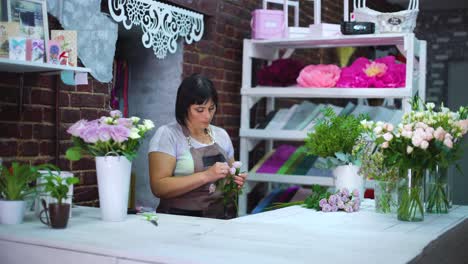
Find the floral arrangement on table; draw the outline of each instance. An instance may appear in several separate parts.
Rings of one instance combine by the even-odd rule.
[[[340,78],[335,87],[368,88],[374,87],[377,88],[392,88],[405,87],[406,75],[406,65],[401,63],[397,63],[394,56],[384,56],[386,57],[379,58],[374,61],[361,57],[355,60],[350,66],[342,68]]]
[[[237,212],[238,208],[238,198],[241,193],[242,195],[242,190],[237,184],[234,180],[234,176],[238,176],[239,175],[242,164],[240,161],[237,161],[233,162],[229,170],[229,174],[224,179],[219,181],[218,184],[222,185],[223,202],[225,206],[227,206],[231,204],[235,205],[234,206],[235,211]]]
[[[361,165],[359,173],[368,179],[374,180],[374,192],[375,208],[377,212],[384,213],[391,213],[397,205],[397,186],[399,178],[399,173],[397,167],[386,167],[383,162],[384,160],[382,149],[375,149],[374,144],[369,144],[363,152],[361,159]]]
[[[330,106],[322,110],[323,118],[319,119],[314,127],[314,131],[308,134],[308,136],[305,140],[305,145],[308,150],[308,153],[322,158],[319,167],[324,168],[333,168],[342,165],[349,164],[360,165],[360,158],[364,145],[362,139],[362,134],[366,131],[360,122],[366,118],[363,114],[357,117],[353,115],[337,115]]]
[[[423,220],[424,211],[423,207],[422,188],[425,170],[433,170],[439,166],[446,168],[461,157],[461,143],[463,135],[468,132],[468,121],[466,117],[467,108],[463,107],[457,112],[451,112],[448,108],[441,106],[440,111],[435,111],[435,105],[431,103],[426,104],[423,108],[419,108],[420,100],[416,97],[412,101],[413,111],[404,115],[402,122],[396,129],[391,124],[380,122],[367,122],[365,127],[371,131],[374,141],[383,153],[383,164],[387,167],[395,167],[400,169],[400,177],[404,178],[408,177],[407,189],[400,193],[400,201],[398,212],[399,219],[408,221]],[[438,207],[448,206],[446,197],[441,194],[433,201]]]
[[[80,120],[73,124],[67,131],[72,137],[74,146],[68,149],[66,153],[66,157],[71,160],[79,160],[83,154],[88,154],[94,156],[104,156],[110,153],[117,155],[122,155],[131,161],[135,158],[142,139],[148,131],[154,128],[153,121],[145,119],[141,122],[140,118],[136,117],[124,118],[119,110],[110,111],[110,116],[104,116],[98,119],[90,121],[84,120]]]
[[[340,210],[344,211],[349,213],[359,211],[361,202],[359,196],[359,192],[356,188],[351,194],[348,189],[344,188],[334,194],[327,191],[327,187],[316,185],[312,185],[312,194],[308,196],[305,200],[286,203],[276,203],[272,206],[267,209],[272,210],[286,207],[295,205],[299,205],[306,208],[324,212],[336,212]]]

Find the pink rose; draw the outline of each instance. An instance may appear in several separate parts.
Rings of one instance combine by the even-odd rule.
[[[70,128],[66,131],[73,136],[78,137],[80,137],[81,132],[84,130],[88,122],[85,120],[83,119],[78,121],[70,127]]]
[[[116,126],[112,126],[111,135],[112,139],[115,141],[120,143],[126,141],[128,138],[130,134],[130,129],[127,128],[123,126],[118,125]]]

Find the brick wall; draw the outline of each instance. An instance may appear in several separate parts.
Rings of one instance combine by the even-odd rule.
[[[87,158],[72,163],[64,158],[65,149],[71,145],[70,136],[64,131],[74,122],[82,118],[93,119],[104,115],[108,105],[109,90],[107,84],[102,84],[90,77],[88,85],[72,86],[65,85],[55,76],[46,76],[35,73],[25,73],[24,78],[24,86],[22,112],[19,111],[19,75],[14,73],[1,73],[0,74],[0,154],[5,164],[9,164],[13,161],[32,164],[50,163],[58,165],[60,169],[73,171],[82,182],[74,188],[74,201],[81,204],[88,204],[93,205],[97,204],[97,190],[94,160]],[[56,20],[49,16],[49,29],[62,29]]]
[[[459,9],[455,10],[438,10],[430,11],[426,10],[419,13],[417,27],[415,31],[419,39],[427,40],[427,76],[426,89],[427,100],[438,103],[447,102],[448,90],[448,63],[451,61],[459,61],[468,60],[468,9]]]

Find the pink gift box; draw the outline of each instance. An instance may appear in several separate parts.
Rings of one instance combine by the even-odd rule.
[[[284,15],[283,11],[279,10],[256,9],[252,13],[251,27],[252,29],[252,39],[264,39],[283,38],[285,30],[284,23]]]

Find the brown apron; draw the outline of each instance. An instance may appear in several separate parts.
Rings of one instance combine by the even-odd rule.
[[[223,203],[223,198],[221,190],[222,186],[216,187],[216,182],[210,182],[195,189],[187,193],[181,195],[177,197],[165,199],[161,198],[157,211],[163,213],[213,218],[224,219],[228,219],[236,217],[236,213],[232,206],[225,207]],[[190,148],[190,152],[192,156],[194,164],[194,173],[204,171],[217,162],[228,162],[228,158],[226,153],[218,144],[210,134],[213,144],[199,148],[194,148],[192,145],[188,129],[182,126],[182,130]]]

